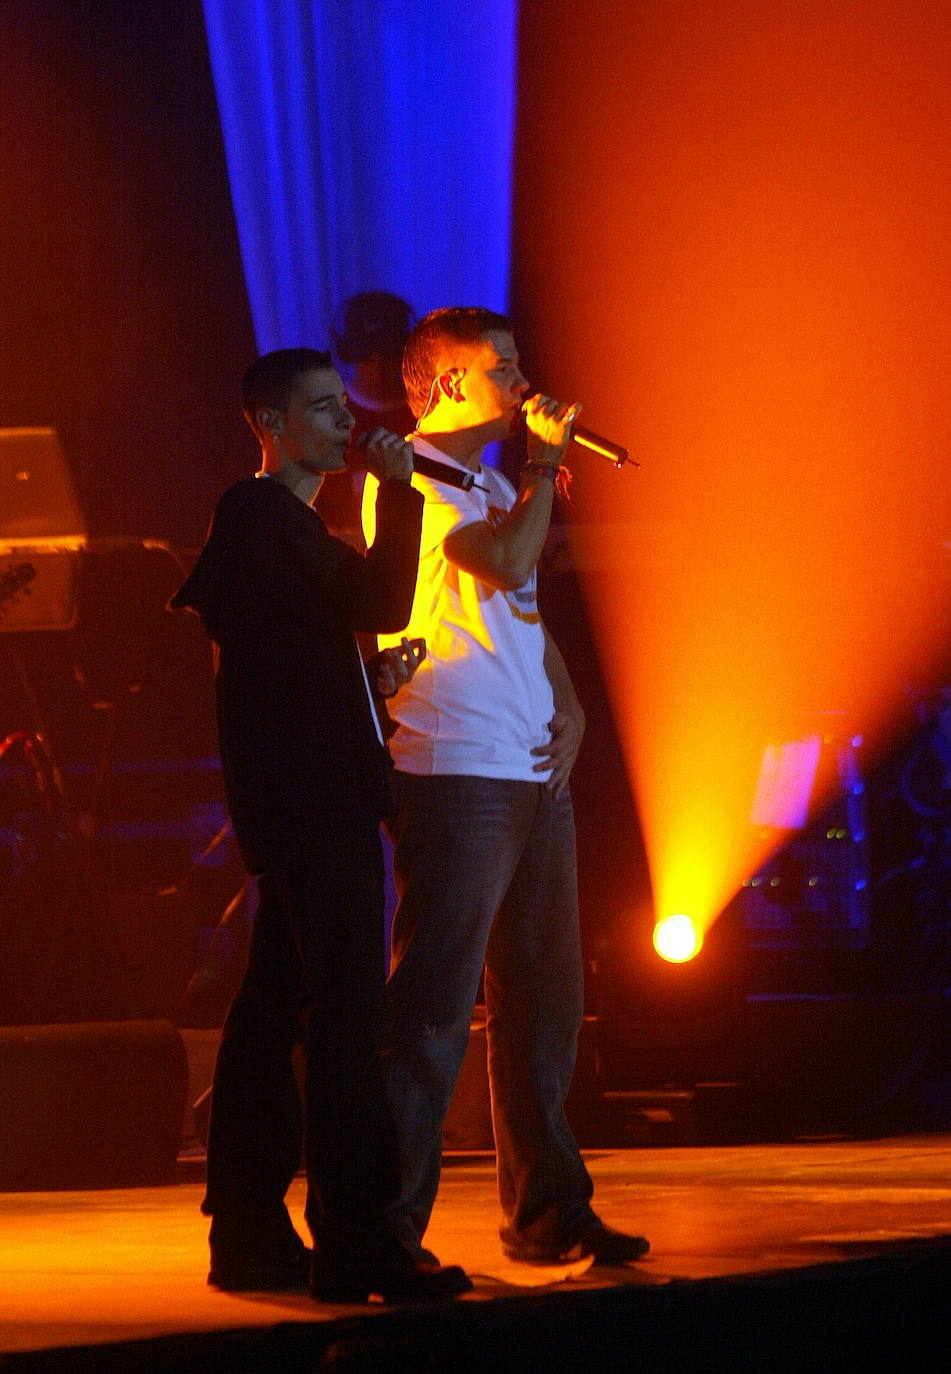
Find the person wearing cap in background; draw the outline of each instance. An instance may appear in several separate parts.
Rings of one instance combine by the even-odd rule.
[[[356,294],[345,303],[331,329],[332,351],[347,391],[347,406],[355,420],[346,471],[321,487],[315,507],[332,534],[362,551],[365,547],[361,524],[361,499],[367,470],[366,461],[355,441],[378,426],[400,436],[414,429],[415,421],[406,399],[401,367],[403,349],[415,318],[411,307],[404,299],[385,291],[377,290]]]

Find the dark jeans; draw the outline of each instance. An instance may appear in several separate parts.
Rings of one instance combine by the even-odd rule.
[[[262,876],[246,976],[227,1017],[215,1070],[208,1150],[205,1214],[286,1219],[283,1198],[301,1161],[302,1125],[308,1186],[305,1217],[318,1245],[343,1251],[359,1251],[376,1245],[388,1227],[386,1212],[398,1192],[398,1145],[387,1105],[380,1058],[385,1032],[383,881],[381,845],[376,826],[288,839],[284,854]],[[304,1119],[292,1062],[293,1047],[304,1040]]]
[[[592,1184],[564,1114],[583,1008],[573,812],[568,794],[555,801],[542,784],[461,776],[394,774],[394,871],[400,900],[394,920],[389,994],[390,1043],[386,1061],[388,1094],[400,1137],[403,1184],[394,1220],[403,1242],[418,1247],[430,1217],[440,1176],[442,1124],[466,1050],[473,1007],[484,964],[490,1084],[504,1243],[528,1257],[570,1244],[591,1216]]]

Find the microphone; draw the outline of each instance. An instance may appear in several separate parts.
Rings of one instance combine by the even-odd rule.
[[[572,424],[571,441],[588,450],[608,459],[619,470],[626,462],[636,467],[640,467],[639,463],[630,457],[629,452],[626,448],[604,438],[581,426]]]
[[[614,466],[619,469],[626,463],[639,468],[639,462],[631,457],[627,448],[603,437],[588,429],[572,422],[570,441],[611,461]]]
[[[474,473],[445,464],[413,451],[413,469],[417,472],[432,479],[468,492],[475,485],[481,490],[487,490],[480,484],[476,483]],[[355,446],[361,453],[365,451],[370,434],[364,433],[355,438]]]

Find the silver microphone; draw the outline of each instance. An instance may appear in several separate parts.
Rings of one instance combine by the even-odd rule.
[[[571,441],[588,450],[608,459],[618,470],[626,463],[640,468],[640,463],[630,457],[628,449],[602,437],[584,427],[572,424]]]

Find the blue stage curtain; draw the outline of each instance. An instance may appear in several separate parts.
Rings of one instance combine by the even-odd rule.
[[[327,347],[332,316],[357,291],[382,289],[405,297],[419,314],[445,304],[481,304],[504,311],[508,295],[517,0],[484,0],[456,9],[440,0],[204,0],[205,19],[241,250],[257,341],[261,350],[300,345]]]

